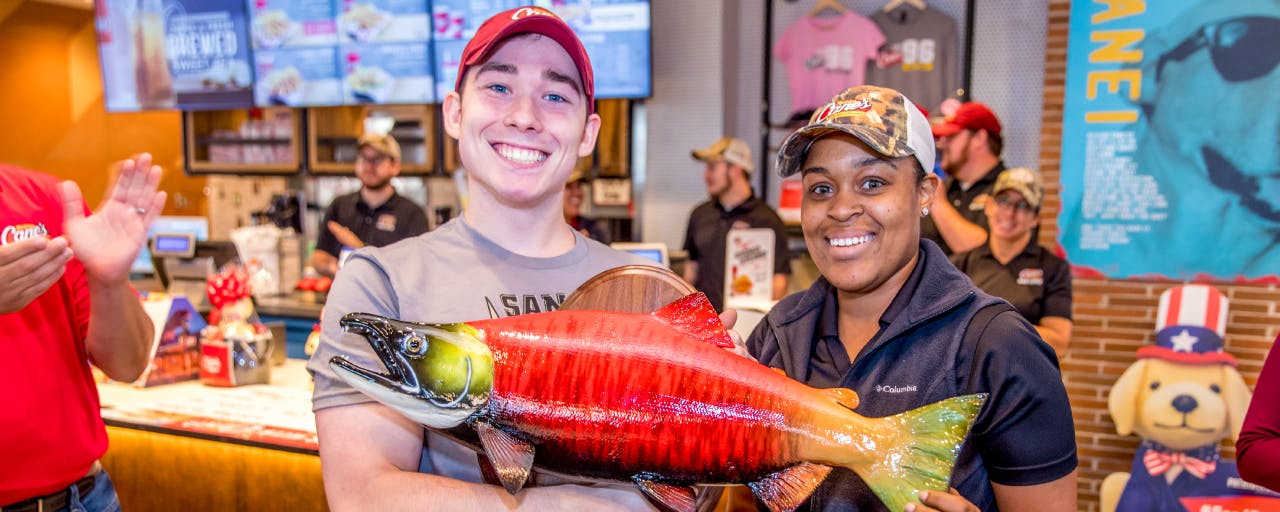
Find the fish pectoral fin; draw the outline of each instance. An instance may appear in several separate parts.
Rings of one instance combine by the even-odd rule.
[[[475,422],[475,427],[486,455],[492,464],[495,471],[504,488],[513,495],[519,492],[528,479],[533,464],[535,451],[534,446],[530,443],[515,437],[502,430],[483,421]]]
[[[751,482],[747,484],[758,498],[773,512],[789,512],[800,506],[813,492],[833,469],[828,466],[804,462],[781,471],[775,472],[756,482]]]
[[[671,512],[695,512],[696,508],[695,490],[691,487],[662,483],[655,480],[650,475],[635,475],[632,479],[646,497],[660,509]]]
[[[851,410],[855,410],[858,406],[860,402],[860,398],[857,393],[853,390],[845,388],[830,388],[822,391],[825,393],[839,404]]]
[[[652,316],[667,325],[686,334],[720,348],[734,348],[733,341],[716,313],[714,308],[704,294],[697,292],[672,302],[653,312]]]

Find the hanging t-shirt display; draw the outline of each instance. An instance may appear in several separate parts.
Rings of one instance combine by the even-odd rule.
[[[901,91],[915,103],[933,111],[937,110],[942,101],[954,94],[959,86],[959,79],[958,34],[955,21],[943,12],[926,6],[923,10],[907,4],[888,11],[879,11],[871,17],[883,33],[886,39],[874,61],[868,62],[866,78],[868,84],[892,88]]]
[[[867,18],[852,12],[844,12],[841,16],[830,18],[806,16],[794,23],[783,32],[773,49],[775,57],[783,62],[787,73],[793,112],[814,109],[844,89],[863,84],[867,61],[875,58],[877,50],[884,42],[884,36],[876,25]]]

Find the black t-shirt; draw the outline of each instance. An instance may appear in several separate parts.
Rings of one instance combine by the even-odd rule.
[[[717,201],[713,200],[705,202],[694,209],[690,216],[683,247],[689,254],[689,259],[697,263],[698,269],[693,285],[706,295],[717,311],[722,311],[724,307],[726,240],[730,229],[740,222],[751,228],[771,228],[774,232],[775,244],[774,274],[790,274],[790,254],[785,226],[781,219],[764,201],[753,196],[731,210],[725,211]]]
[[[316,248],[336,257],[340,255],[342,245],[327,228],[327,223],[332,220],[349,229],[367,246],[382,247],[407,238],[425,233],[428,229],[427,219],[424,210],[414,202],[394,193],[389,200],[376,208],[371,208],[361,200],[359,191],[336,197],[329,206],[319,227]]]
[[[951,203],[965,219],[976,224],[989,232],[988,220],[985,214],[986,198],[990,196],[998,176],[1005,168],[1005,163],[1001,161],[966,190],[961,187],[960,182],[951,177],[947,178],[943,184],[946,196]],[[942,249],[945,254],[950,255],[954,252],[945,242],[931,216],[923,216],[921,223],[921,237],[933,241]]]
[[[1006,265],[1000,263],[991,252],[989,245],[985,244],[971,251],[950,256],[952,263],[971,278],[976,285],[988,293],[1003,298],[1009,302],[1032,324],[1039,325],[1042,318],[1047,316],[1071,319],[1072,297],[1072,280],[1068,263],[1036,243],[1032,243]]]

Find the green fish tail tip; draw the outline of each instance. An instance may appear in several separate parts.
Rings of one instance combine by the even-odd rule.
[[[897,423],[897,431],[901,433],[883,453],[883,459],[864,474],[859,472],[873,492],[892,510],[901,510],[909,503],[918,503],[918,492],[922,490],[947,492],[953,467],[963,441],[987,396],[986,394],[972,394],[944,400],[883,419]]]

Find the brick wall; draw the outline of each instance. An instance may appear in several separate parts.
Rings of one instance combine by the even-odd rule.
[[[1098,491],[1102,478],[1113,472],[1128,470],[1138,442],[1135,436],[1118,436],[1106,407],[1110,386],[1134,360],[1135,350],[1154,342],[1155,318],[1159,294],[1179,283],[1075,278],[1074,284],[1074,330],[1069,350],[1062,362],[1063,374],[1073,409],[1080,457],[1079,482],[1080,510],[1093,512],[1098,510]],[[1061,145],[1063,97],[1070,2],[1066,0],[1050,0],[1045,70],[1044,101],[1040,164],[1048,188],[1041,216],[1041,243],[1051,247],[1056,244]],[[1254,384],[1263,361],[1280,328],[1280,290],[1275,285],[1250,286],[1215,283],[1216,287],[1230,298],[1230,311],[1226,336],[1226,349],[1240,360],[1239,368],[1248,384]],[[1225,456],[1234,457],[1233,445],[1228,441],[1223,444]]]

